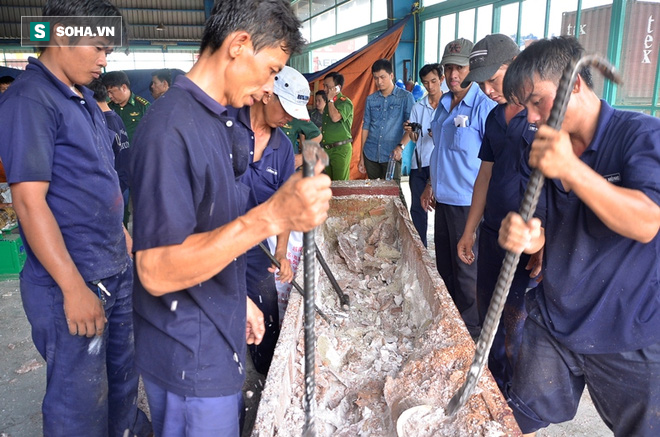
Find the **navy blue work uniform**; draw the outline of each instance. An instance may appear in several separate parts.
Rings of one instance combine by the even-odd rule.
[[[660,235],[646,244],[621,236],[607,227],[572,191],[566,192],[559,180],[547,180],[537,214],[544,221],[546,241],[542,284],[527,295],[528,313],[519,358],[508,394],[509,403],[523,432],[528,433],[552,423],[567,421],[574,416],[585,383],[600,415],[616,436],[656,436],[660,425],[657,409],[660,404],[660,272],[659,267]],[[579,158],[612,184],[645,193],[656,205],[660,203],[660,120],[643,114],[616,110],[601,100],[601,110],[594,138]]]
[[[129,185],[129,144],[127,132],[123,122],[119,115],[111,110],[103,113],[106,119],[108,127],[111,132],[112,147],[115,158],[114,163],[115,169],[118,174],[121,191],[127,196],[127,192]]]
[[[525,185],[528,179],[522,176],[519,166],[523,153],[533,141],[537,129],[535,125],[527,122],[527,111],[523,110],[517,114],[507,123],[505,118],[506,104],[496,106],[487,117],[484,138],[479,154],[480,160],[493,163],[491,176],[488,187],[483,220],[480,226],[479,249],[479,257],[477,261],[477,302],[480,324],[483,325],[506,252],[498,243],[498,233],[501,222],[509,212],[519,210],[522,198],[521,187]],[[490,352],[488,366],[502,392],[505,386],[511,379],[514,364],[517,358],[526,314],[524,300],[526,289],[536,287],[536,281],[529,278],[529,271],[525,269],[530,259],[530,255],[522,254],[506,301],[501,320]]]
[[[21,294],[25,311],[31,325],[34,344],[47,363],[47,387],[42,406],[44,435],[53,436],[123,436],[126,429],[144,436],[152,430],[143,414],[139,414],[136,404],[138,376],[134,368],[133,332],[131,299],[132,271],[122,226],[123,204],[106,121],[91,92],[83,87],[76,87],[82,94],[82,98],[58,79],[37,58],[30,58],[26,70],[0,98],[0,152],[10,184],[43,180],[49,183],[46,201],[60,229],[67,251],[90,290],[103,301],[107,323],[102,337],[88,338],[70,334],[63,306],[63,293],[36,256],[23,234],[27,258],[21,277]],[[108,290],[109,295],[99,290],[98,281]]]
[[[134,250],[138,251],[181,243],[192,234],[207,232],[229,223],[245,213],[248,189],[238,178],[247,166],[247,149],[233,139],[237,123],[224,106],[213,99],[189,79],[181,74],[165,96],[157,100],[140,123],[131,146],[131,186],[134,197]],[[156,297],[146,291],[136,276],[134,295],[136,356],[137,367],[145,380],[170,394],[178,395],[182,402],[189,398],[199,399],[240,396],[245,374],[246,332],[246,289],[245,280],[246,256],[240,256],[211,279],[190,288]],[[185,411],[179,411],[180,416],[173,418],[166,415],[167,402],[153,401],[148,391],[154,429],[157,435],[190,435],[190,419]],[[230,415],[204,415],[204,420],[220,419],[238,430],[239,407]],[[223,431],[223,435],[233,435],[233,431]]]
[[[251,188],[247,208],[250,209],[268,200],[286,181],[294,172],[295,163],[293,149],[291,142],[285,133],[280,129],[272,129],[270,138],[259,161],[253,162],[254,142],[254,134],[250,127],[250,107],[244,107],[239,112],[237,118],[244,129],[245,139],[250,148],[250,163],[247,170],[241,177],[241,181]],[[267,270],[273,264],[261,248],[257,246],[247,252],[247,291],[248,295],[264,314],[266,331],[260,345],[250,345],[249,348],[256,370],[262,374],[266,374],[270,365],[279,334],[280,329],[278,297],[274,274]],[[267,240],[263,240],[264,247],[268,247]]]

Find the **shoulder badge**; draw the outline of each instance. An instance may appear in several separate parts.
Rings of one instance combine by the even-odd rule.
[[[150,102],[144,98],[140,96],[135,96],[135,100],[142,105],[145,106],[150,104]]]

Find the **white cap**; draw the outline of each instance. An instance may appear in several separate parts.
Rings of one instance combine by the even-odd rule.
[[[302,120],[309,120],[310,117],[306,107],[310,97],[310,92],[309,83],[301,73],[286,65],[276,76],[274,80],[274,88],[273,93],[277,95],[284,110],[293,117]]]

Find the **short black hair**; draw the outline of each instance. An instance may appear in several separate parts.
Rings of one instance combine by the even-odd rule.
[[[337,85],[343,88],[344,82],[344,77],[341,73],[337,72],[329,72],[324,78],[324,80],[328,78],[332,78],[335,85],[337,86]]]
[[[522,103],[526,101],[533,88],[534,76],[538,75],[541,80],[549,80],[558,85],[565,69],[571,62],[579,60],[586,52],[575,37],[561,36],[548,39],[541,39],[531,44],[517,56],[509,66],[505,75],[503,83],[503,93],[507,100]],[[584,82],[589,88],[593,88],[593,81],[591,71],[587,66],[580,70],[579,74]]]
[[[42,15],[44,18],[51,17],[62,17],[56,21],[64,25],[77,25],[76,17],[94,17],[94,21],[90,23],[93,27],[97,25],[104,26],[104,17],[122,17],[122,29],[121,34],[115,35],[110,39],[110,43],[117,46],[121,43],[128,46],[128,26],[119,9],[107,0],[48,0],[42,9]],[[82,36],[71,36],[68,43],[72,45],[79,41]],[[47,47],[41,46],[40,50],[44,51]],[[55,31],[54,26],[51,26],[51,32]]]
[[[102,77],[102,81],[104,85],[108,88],[115,87],[120,87],[125,84],[130,90],[130,83],[129,79],[127,75],[124,71],[110,71],[112,72],[105,73]]]
[[[245,31],[250,35],[255,52],[257,52],[263,48],[280,46],[286,53],[291,54],[300,53],[305,42],[300,31],[301,23],[296,16],[287,0],[222,0],[215,3],[210,16],[206,22],[200,46],[200,54],[208,48],[211,53],[215,52],[232,32]]]
[[[430,73],[435,71],[438,76],[438,78],[442,78],[444,73],[444,70],[441,64],[437,63],[432,63],[434,64],[428,64],[423,66],[420,71],[419,75],[421,81],[425,75],[426,76]]]
[[[0,78],[0,84],[10,84],[15,80],[14,77],[6,75],[1,77]]]
[[[160,81],[164,81],[168,83],[168,86],[171,86],[172,82],[172,75],[170,70],[166,68],[164,69],[159,69],[152,73],[152,77],[157,77]]]
[[[328,101],[326,92],[324,90],[320,90],[315,93],[315,96],[322,96],[322,97],[327,104],[327,100]]]
[[[380,59],[376,61],[375,61],[371,69],[372,74],[382,70],[385,70],[386,73],[391,74],[393,71],[392,65],[390,61],[386,59]]]
[[[92,91],[94,95],[94,99],[98,102],[106,102],[108,99],[107,89],[100,78],[92,80],[86,87]]]

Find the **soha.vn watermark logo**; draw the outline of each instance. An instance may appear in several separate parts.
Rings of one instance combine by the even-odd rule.
[[[92,46],[100,44],[111,46],[121,46],[123,42],[124,30],[122,26],[122,17],[45,17],[23,16],[21,20],[21,45],[45,47],[52,46]]]

